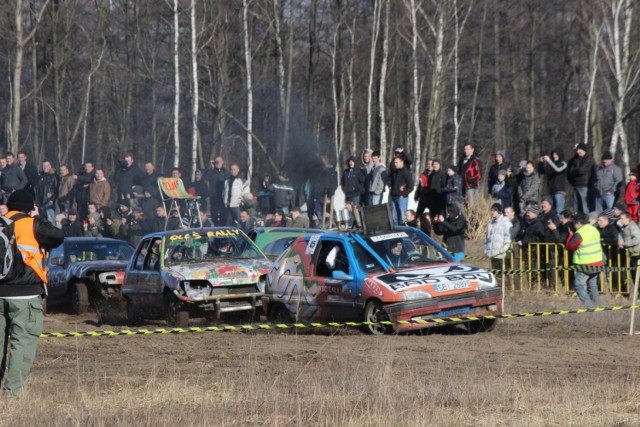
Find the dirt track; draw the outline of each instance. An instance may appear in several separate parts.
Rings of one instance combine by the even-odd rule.
[[[212,405],[229,399],[214,424],[319,424],[384,425],[391,420],[413,425],[446,424],[527,425],[640,425],[640,395],[636,384],[640,379],[640,337],[627,337],[629,311],[503,320],[494,332],[469,336],[462,327],[439,328],[426,335],[372,337],[353,330],[325,330],[295,334],[220,332],[167,335],[91,338],[42,338],[32,377],[32,384],[44,384],[45,390],[58,390],[61,396],[84,396],[81,410],[72,405],[62,419],[52,419],[52,425],[76,418],[78,424],[124,424],[136,422],[153,426],[158,420],[149,417],[160,410],[148,402],[159,399],[151,389],[171,383],[176,393],[212,395]],[[112,329],[112,324],[100,324],[95,314],[80,318],[56,313],[47,318],[45,331]],[[198,425],[213,422],[207,410],[194,418],[173,419],[174,411],[163,415],[161,424],[179,422]],[[367,393],[386,398],[403,394],[406,407],[374,405]],[[575,299],[546,298],[546,309],[577,307]],[[540,309],[540,301],[510,301],[513,311]],[[127,401],[126,409],[104,397]],[[16,419],[12,422],[32,422],[38,419]],[[156,404],[161,408],[171,408],[167,402]],[[621,305],[628,301],[617,300],[608,302]],[[218,394],[222,384],[228,393]],[[427,410],[429,418],[419,418]],[[103,400],[94,408],[94,400]],[[246,396],[241,390],[253,391]]]

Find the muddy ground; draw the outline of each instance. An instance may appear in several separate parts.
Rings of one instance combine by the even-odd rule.
[[[63,418],[53,418],[52,423],[115,425],[134,422],[147,425],[166,424],[168,418],[152,418],[159,410],[150,402],[159,399],[160,408],[172,407],[149,391],[168,382],[188,395],[192,386],[206,397],[214,393],[211,405],[226,401],[216,418],[199,406],[195,418],[168,419],[192,425],[210,424],[231,425],[386,425],[393,420],[406,425],[640,425],[640,336],[628,336],[630,310],[612,312],[502,320],[494,332],[468,335],[462,326],[432,329],[427,335],[369,336],[352,329],[333,329],[288,333],[207,332],[176,335],[127,336],[92,338],[42,338],[32,373],[32,384],[44,384],[44,390],[59,390],[65,400],[82,394],[82,408],[72,404]],[[95,314],[79,317],[58,313],[47,316],[45,332],[126,328],[118,314],[101,318]],[[580,307],[576,298],[545,295],[507,297],[507,313]],[[403,405],[372,404],[369,394],[387,399],[404,394]],[[93,406],[95,400],[105,399],[105,395],[128,401],[125,408],[116,402]],[[628,305],[627,299],[604,300],[607,305]],[[12,422],[38,423],[38,419],[16,418]],[[251,397],[236,398],[245,389]],[[134,403],[141,395],[148,403]],[[37,397],[44,392],[31,388]],[[162,326],[158,323],[145,326],[152,328]]]

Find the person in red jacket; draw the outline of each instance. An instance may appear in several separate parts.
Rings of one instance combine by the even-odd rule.
[[[640,197],[640,183],[638,180],[638,170],[635,169],[630,172],[629,180],[626,187],[625,192],[624,200],[627,207],[626,211],[630,214],[633,221],[638,222],[639,221]]]

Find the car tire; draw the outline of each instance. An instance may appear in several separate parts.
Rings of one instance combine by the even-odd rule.
[[[134,304],[127,297],[126,302],[126,307],[127,321],[129,325],[134,326],[139,326],[142,322],[142,318],[139,312]]]
[[[467,330],[469,334],[474,334],[482,332],[489,332],[493,331],[496,327],[497,323],[497,319],[483,319],[469,322],[465,325]]]
[[[167,325],[168,327],[172,327],[183,328],[188,326],[189,320],[189,312],[185,310],[180,300],[170,293],[168,291],[165,295],[165,313]]]
[[[269,320],[273,323],[285,324],[289,324],[293,323],[292,318],[287,308],[282,304],[276,304],[273,308],[269,317]]]
[[[89,311],[89,296],[87,287],[85,283],[81,282],[76,282],[71,285],[70,295],[71,297],[71,310],[72,314],[77,315],[83,314]]]
[[[382,303],[378,300],[371,300],[366,305],[363,314],[363,321],[368,322],[377,322],[381,320],[389,320],[384,312]],[[362,325],[362,330],[368,334],[377,335],[391,334],[393,330],[390,325],[383,325],[377,324],[375,325]]]

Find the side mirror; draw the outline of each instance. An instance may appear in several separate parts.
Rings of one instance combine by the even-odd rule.
[[[343,271],[338,270],[334,270],[332,273],[332,278],[338,280],[348,281],[353,280],[353,276],[349,275]]]
[[[466,255],[462,252],[456,252],[453,257],[456,262],[460,262],[464,259],[464,255]]]
[[[51,264],[53,265],[60,266],[64,265],[64,257],[60,256],[62,257],[55,257],[51,259]]]

